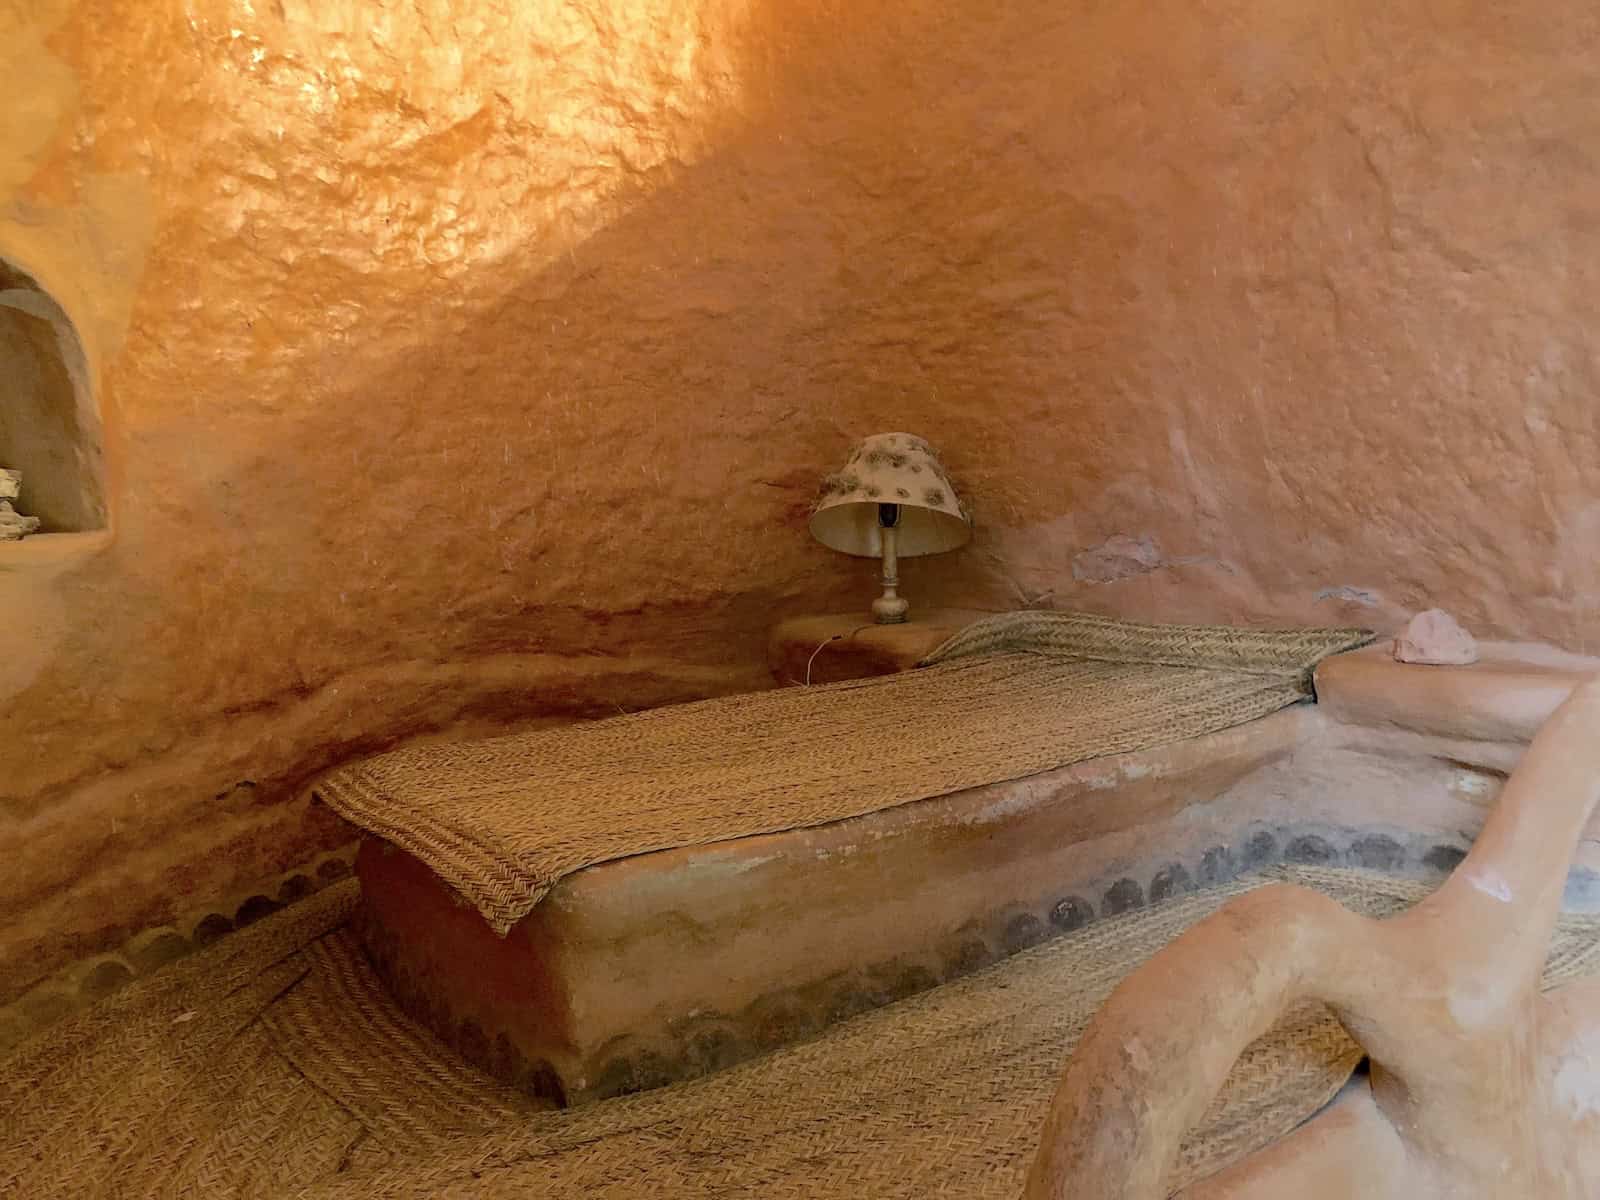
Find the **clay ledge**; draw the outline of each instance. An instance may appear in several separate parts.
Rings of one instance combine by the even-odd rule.
[[[15,542],[0,542],[0,570],[40,566],[68,564],[90,557],[102,551],[112,542],[111,530],[102,529],[85,532],[53,533],[34,534]]]

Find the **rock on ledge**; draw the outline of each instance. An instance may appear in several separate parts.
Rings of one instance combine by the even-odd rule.
[[[41,521],[37,518],[16,513],[11,503],[20,495],[21,472],[15,470],[0,468],[0,542],[15,541],[38,530]]]
[[[1441,609],[1431,609],[1416,614],[1402,633],[1394,639],[1393,656],[1399,662],[1432,665],[1465,665],[1475,663],[1479,658],[1476,640],[1451,615]]]

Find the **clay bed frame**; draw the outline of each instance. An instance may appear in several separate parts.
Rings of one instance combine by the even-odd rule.
[[[403,1006],[473,1063],[531,1093],[561,1104],[583,1103],[715,1070],[979,967],[1089,921],[1278,861],[1356,865],[1401,875],[1440,878],[1461,860],[1534,730],[1596,665],[1592,660],[1488,646],[1482,663],[1466,668],[1402,667],[1378,646],[1328,659],[1316,673],[1318,701],[1207,737],[957,793],[828,826],[639,856],[593,867],[564,879],[504,940],[416,859],[375,838],[364,843],[356,862],[365,900],[360,926],[369,953]],[[1568,878],[1564,906],[1585,912],[1600,906],[1595,843],[1584,842]]]

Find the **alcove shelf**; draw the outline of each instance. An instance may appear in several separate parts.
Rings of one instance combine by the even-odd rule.
[[[11,503],[18,513],[37,518],[42,528],[18,542],[0,542],[0,565],[61,561],[62,556],[95,551],[105,543],[108,524],[103,475],[102,424],[82,341],[71,318],[50,293],[29,274],[0,257],[0,466],[21,472],[21,495]]]

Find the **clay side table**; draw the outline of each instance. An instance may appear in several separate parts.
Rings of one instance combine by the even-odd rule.
[[[779,684],[787,686],[807,683],[815,684],[894,673],[908,669],[960,629],[989,613],[965,609],[933,609],[914,613],[912,620],[900,624],[877,625],[865,609],[853,613],[793,617],[780,622],[773,630],[768,643],[768,664]]]

